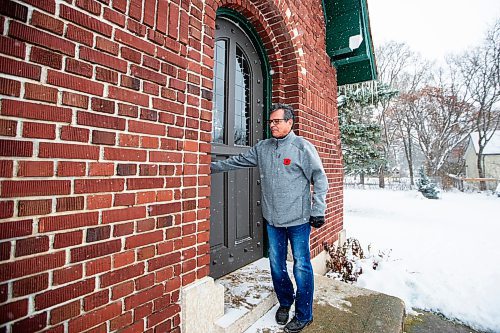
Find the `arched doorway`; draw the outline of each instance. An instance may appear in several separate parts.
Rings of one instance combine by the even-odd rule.
[[[261,58],[257,47],[247,32],[237,23],[225,16],[218,16],[216,23],[214,53],[214,89],[212,147],[212,160],[222,160],[248,150],[265,136],[264,120],[266,103],[265,92],[265,80]],[[264,225],[261,213],[260,200],[260,181],[257,168],[212,175],[211,184],[211,231],[210,235],[211,257],[210,276],[218,278],[262,257],[264,246]]]

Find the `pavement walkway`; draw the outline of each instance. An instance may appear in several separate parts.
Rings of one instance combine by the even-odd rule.
[[[443,333],[482,333],[466,326],[449,320],[439,315],[432,313],[427,312],[423,312],[416,316],[410,315],[405,318],[405,333],[432,333],[436,332]]]

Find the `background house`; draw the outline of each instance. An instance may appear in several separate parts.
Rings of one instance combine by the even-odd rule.
[[[491,139],[485,147],[483,153],[483,160],[485,171],[485,178],[495,178],[500,180],[500,131],[495,131]],[[464,153],[466,178],[475,178],[479,177],[477,165],[477,152],[479,151],[478,140],[478,132],[474,132],[470,134],[467,147]],[[488,189],[495,189],[496,185],[492,182],[487,183]]]
[[[343,84],[373,79],[375,75],[366,1],[273,0],[43,0],[5,1],[0,5],[0,156],[0,331],[19,332],[46,331],[61,332],[104,331],[171,332],[208,332],[223,307],[223,293],[213,279],[263,256],[266,249],[260,212],[258,176],[252,170],[210,177],[209,161],[240,153],[268,135],[265,123],[271,102],[291,103],[297,110],[296,132],[316,144],[330,181],[326,225],[312,234],[311,249],[317,268],[324,264],[323,242],[335,242],[342,234],[342,166],[336,102],[337,79]]]

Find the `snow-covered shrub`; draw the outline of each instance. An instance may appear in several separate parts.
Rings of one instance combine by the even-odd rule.
[[[376,270],[379,264],[384,258],[388,258],[390,254],[390,250],[388,253],[379,252],[377,255],[373,255],[370,251],[370,246],[368,246],[368,256],[365,256],[360,243],[357,239],[350,238],[341,246],[324,244],[324,248],[328,253],[330,258],[327,261],[326,265],[329,270],[326,275],[327,277],[345,282],[352,283],[357,281],[359,276],[363,273],[362,267],[370,267],[374,270]]]
[[[429,199],[438,199],[439,190],[437,189],[436,184],[435,184],[429,179],[425,173],[425,170],[423,166],[419,168],[419,178],[416,183],[417,183],[417,187],[419,192],[421,192],[424,196],[425,197]]]

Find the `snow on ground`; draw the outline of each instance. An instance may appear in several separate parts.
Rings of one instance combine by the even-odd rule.
[[[476,329],[500,333],[500,243],[498,239],[500,235],[500,197],[477,193],[442,192],[438,200],[425,199],[418,191],[408,191],[345,189],[344,208],[344,226],[348,236],[360,240],[366,256],[369,244],[372,255],[381,251],[389,254],[388,258],[384,259],[376,270],[371,269],[367,261],[363,272],[356,285],[399,297],[404,300],[408,312],[412,309],[425,309],[439,312],[452,319],[456,319]]]

